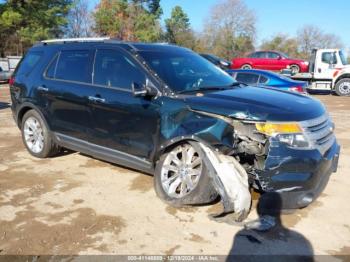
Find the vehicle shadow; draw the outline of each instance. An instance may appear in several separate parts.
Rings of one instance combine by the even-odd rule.
[[[0,110],[9,108],[10,107],[10,103],[5,102],[1,102],[0,100]]]
[[[233,245],[227,258],[227,261],[310,261],[314,261],[313,256],[314,252],[311,244],[302,234],[284,227],[281,220],[281,213],[282,199],[278,193],[269,193],[261,196],[258,203],[257,210],[259,216],[258,220],[246,223],[244,228],[236,234],[233,241]]]

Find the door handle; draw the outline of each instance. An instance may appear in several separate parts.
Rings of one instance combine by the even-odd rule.
[[[50,90],[46,87],[44,86],[40,86],[36,88],[38,89],[36,90],[44,92],[48,92]]]
[[[105,99],[98,97],[93,96],[89,96],[88,99],[93,102],[101,103],[105,103]]]

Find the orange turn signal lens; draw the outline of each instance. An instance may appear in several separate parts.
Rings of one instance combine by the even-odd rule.
[[[302,133],[302,130],[299,124],[297,123],[256,123],[256,129],[261,133],[265,134],[269,136],[273,136],[277,134],[283,134],[298,133]]]

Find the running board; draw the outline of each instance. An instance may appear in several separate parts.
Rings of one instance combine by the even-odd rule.
[[[152,163],[146,160],[123,152],[105,147],[94,144],[72,137],[62,134],[58,133],[54,133],[55,139],[59,145],[66,148],[86,154],[105,161],[114,163],[123,166],[138,170],[150,174],[154,175],[154,168]]]

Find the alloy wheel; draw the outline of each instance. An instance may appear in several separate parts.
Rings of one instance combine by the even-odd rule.
[[[188,144],[183,144],[175,148],[167,155],[162,167],[161,172],[161,182],[164,192],[170,197],[177,198],[181,198],[187,195],[195,189],[198,184],[200,178],[202,173],[202,168],[203,164],[201,159],[198,153],[192,145]]]
[[[24,131],[23,129],[24,134],[25,142],[27,146],[32,152],[37,154],[41,152],[43,150],[44,146],[44,136],[42,127],[39,121],[39,120],[32,116],[27,119],[26,120],[24,124]]]

